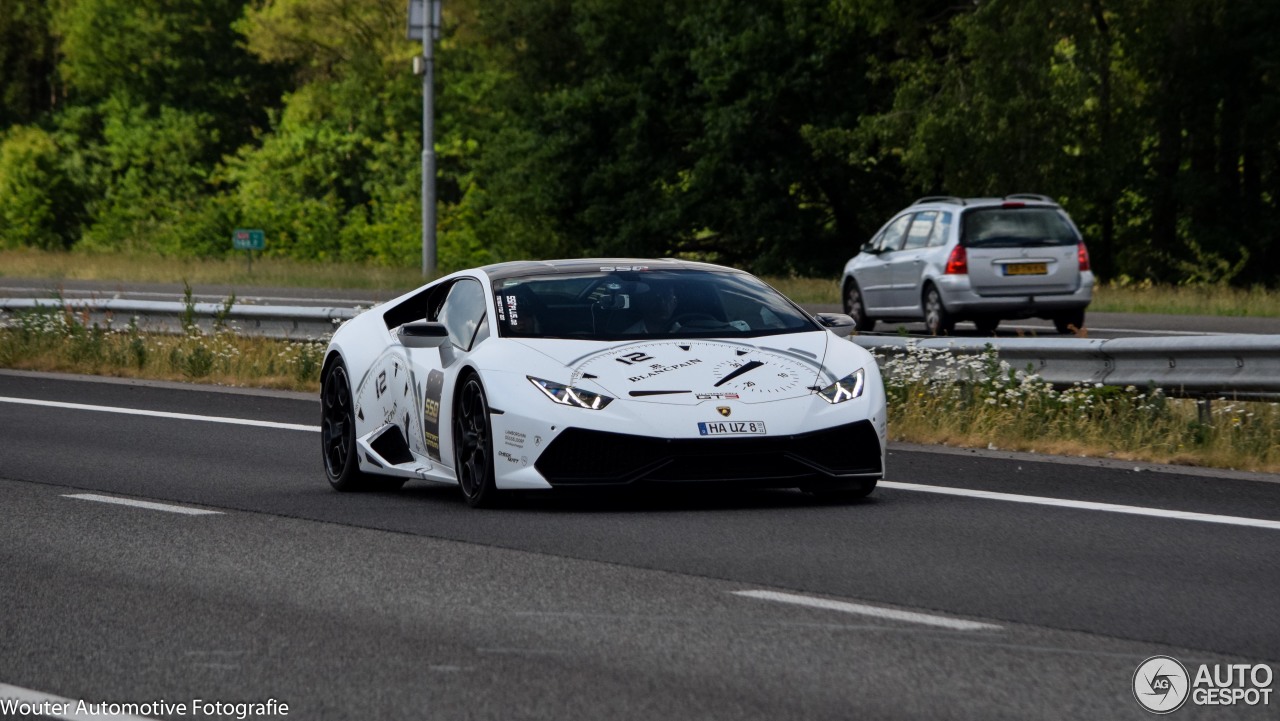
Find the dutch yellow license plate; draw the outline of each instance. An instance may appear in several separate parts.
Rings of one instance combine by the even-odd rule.
[[[1005,265],[1005,275],[1009,276],[1014,275],[1043,275],[1047,274],[1047,263],[1013,263]]]

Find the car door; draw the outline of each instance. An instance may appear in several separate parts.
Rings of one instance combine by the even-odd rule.
[[[893,288],[892,269],[893,255],[901,247],[905,233],[912,217],[912,213],[906,213],[892,220],[871,243],[872,248],[855,275],[864,300],[867,314],[873,316],[893,306],[892,292]]]
[[[412,370],[413,382],[422,401],[422,436],[420,440],[424,453],[433,461],[450,468],[454,466],[451,421],[453,391],[461,361],[490,335],[488,296],[480,280],[464,276],[443,291],[443,299],[428,308],[426,320],[442,323],[448,331],[448,340],[435,348],[406,348]]]
[[[919,305],[921,280],[925,263],[925,256],[929,253],[928,244],[939,211],[930,210],[916,213],[908,227],[902,247],[899,251],[893,253],[889,262],[892,288],[890,295],[893,307],[900,310]]]

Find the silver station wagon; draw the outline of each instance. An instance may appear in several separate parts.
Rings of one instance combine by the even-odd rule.
[[[953,334],[957,322],[972,321],[982,334],[993,333],[1002,320],[1035,317],[1051,320],[1060,334],[1085,328],[1085,310],[1091,300],[1094,281],[1085,244],[1075,224],[1057,203],[1043,195],[1015,194],[1000,198],[925,197],[893,217],[845,266],[842,283],[844,310],[856,320],[858,330],[872,331],[877,321],[923,321],[931,335]]]

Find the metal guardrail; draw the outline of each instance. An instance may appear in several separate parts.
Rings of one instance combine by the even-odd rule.
[[[891,336],[854,335],[850,341],[881,354],[902,354],[912,347],[966,355],[982,355],[990,347],[1015,370],[1030,370],[1059,387],[1079,382],[1115,386],[1159,387],[1169,394],[1203,398],[1228,397],[1280,401],[1280,335],[1226,335],[1103,339],[1061,338],[907,338]],[[234,305],[229,309],[219,303],[193,303],[190,307],[192,321],[209,333],[219,320],[236,332],[277,338],[304,339],[324,338],[342,322],[362,312],[356,308],[326,307]],[[121,328],[135,318],[140,328],[150,332],[180,333],[189,308],[185,303],[120,299],[92,300],[25,299],[0,298],[0,311],[64,310],[85,316],[92,322]]]
[[[341,322],[356,316],[360,311],[354,308],[326,307],[233,305],[228,309],[221,303],[191,303],[190,320],[206,332],[212,332],[219,321],[236,332],[266,337],[300,340],[328,337]],[[136,319],[139,328],[147,332],[184,333],[184,319],[188,317],[187,303],[117,299],[30,299],[0,298],[0,311],[19,312],[41,310],[63,310],[86,317],[90,323],[119,328],[127,326],[131,319]]]
[[[883,336],[854,336],[850,339],[862,347],[884,354],[906,353],[910,347],[944,351],[964,355],[981,355],[990,347],[1015,370],[1030,370],[1059,387],[1079,382],[1112,386],[1159,387],[1168,394],[1192,397],[1227,397],[1262,400],[1280,400],[1280,335],[1216,335],[1110,339],[1054,338],[945,338],[913,339]]]

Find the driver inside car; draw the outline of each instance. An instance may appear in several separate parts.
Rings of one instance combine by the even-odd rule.
[[[663,333],[679,331],[680,324],[674,321],[679,300],[674,287],[669,284],[652,285],[650,291],[637,297],[641,313],[641,318],[623,332],[630,334]]]

